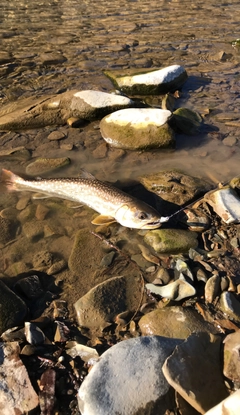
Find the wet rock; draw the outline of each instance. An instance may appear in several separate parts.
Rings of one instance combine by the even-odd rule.
[[[145,150],[153,148],[166,148],[173,147],[175,144],[174,132],[173,131],[167,122],[171,115],[171,111],[151,108],[132,108],[117,111],[103,118],[100,123],[100,127],[101,135],[107,143],[113,147],[130,150]]]
[[[53,263],[53,254],[48,251],[38,251],[33,257],[32,261],[33,267],[37,269],[45,267],[50,267]]]
[[[46,53],[42,53],[39,57],[39,61],[40,61],[42,65],[56,65],[64,62],[67,60],[61,53],[47,52]]]
[[[161,94],[169,92],[173,92],[181,87],[187,79],[187,74],[185,70],[182,66],[178,65],[174,65],[161,69],[157,69],[145,71],[137,71],[129,70],[124,72],[120,71],[104,71],[105,75],[110,78],[114,85],[116,87],[125,93],[132,96],[135,95],[148,95]]]
[[[204,200],[213,208],[215,212],[224,222],[228,224],[235,223],[240,223],[240,199],[234,189],[233,189],[228,186],[222,188],[212,192],[207,193],[204,197]]]
[[[46,96],[36,99],[32,98],[28,98],[17,103],[18,105],[14,104],[10,104],[5,107],[1,108],[0,115],[0,131],[13,131],[34,128],[39,128],[50,125],[62,125],[66,124],[68,119],[73,118],[80,120],[92,120],[100,118],[112,112],[122,108],[126,108],[135,105],[133,101],[126,97],[107,93],[99,91],[87,90],[84,91],[72,90],[61,94]]]
[[[227,397],[228,393],[224,381],[221,369],[220,349],[221,341],[219,337],[210,335],[206,333],[197,333],[192,335],[182,343],[176,347],[172,354],[166,361],[163,366],[163,372],[168,382],[186,401],[202,414]]]
[[[99,359],[99,355],[96,349],[86,346],[82,344],[79,344],[75,342],[68,342],[67,345],[67,354],[71,356],[72,358],[76,358],[76,356],[79,356],[82,360],[90,365],[92,365],[98,361]]]
[[[38,345],[44,343],[45,339],[45,336],[41,329],[33,323],[27,322],[25,322],[25,334],[27,342],[32,345]]]
[[[52,158],[54,159],[48,158],[39,158],[37,159],[26,167],[26,173],[30,175],[39,175],[54,171],[55,170],[66,166],[70,164],[71,160],[67,157],[62,157],[64,158]]]
[[[148,415],[164,415],[166,410],[175,406],[171,389],[165,380],[162,373],[162,366],[165,360],[171,353],[176,345],[179,341],[172,339],[166,339],[161,337],[154,336],[150,337],[142,337],[123,341],[115,345],[102,354],[99,362],[95,364],[83,382],[78,393],[79,409],[83,415],[111,415],[115,414],[124,415],[150,414]],[[131,388],[128,380],[131,379]]]
[[[240,330],[239,330],[234,333],[228,334],[225,338],[223,342],[224,344],[224,361],[223,372],[226,377],[234,382],[237,382],[238,385],[240,385],[240,358],[239,360],[240,352]]]
[[[33,241],[38,239],[42,237],[44,233],[44,229],[43,228],[42,223],[35,221],[31,221],[24,223],[24,224],[22,228],[24,235],[29,239]]]
[[[162,171],[145,176],[140,177],[140,181],[146,188],[148,190],[155,193],[158,196],[167,201],[178,205],[182,205],[188,202],[206,192],[210,189],[209,183],[202,179],[195,177],[176,171]]]
[[[221,294],[218,306],[222,312],[224,312],[229,318],[234,320],[240,322],[240,303],[233,293],[228,291],[229,292],[224,292]]]
[[[106,281],[94,287],[86,294],[77,301],[74,305],[78,320],[79,325],[96,331],[100,331],[105,327],[112,323],[117,315],[118,314],[124,311],[135,312],[141,299],[142,291],[142,278],[128,275],[129,276],[122,276],[110,278]]]
[[[43,294],[43,289],[40,281],[38,276],[36,275],[32,275],[30,276],[29,276],[19,280],[15,285],[15,287],[16,291],[25,296],[29,299],[35,299],[39,297]]]
[[[176,126],[179,130],[185,134],[192,135],[193,135],[199,132],[202,123],[202,119],[200,115],[198,113],[187,108],[178,108],[177,110],[173,112],[173,121]]]
[[[67,268],[67,262],[63,259],[58,261],[57,261],[52,264],[46,271],[46,272],[48,275],[52,275],[56,274],[60,272],[66,268]]]
[[[15,224],[14,221],[10,220],[11,219],[3,218],[1,215],[0,218],[0,245],[3,244],[4,244],[10,241],[15,238],[14,237],[16,232]]]
[[[38,405],[38,397],[32,386],[26,369],[19,357],[20,349],[17,342],[12,342],[10,343],[0,343],[0,391],[1,389],[0,398],[0,411],[1,415],[13,415],[27,413],[35,409]]]
[[[23,146],[19,146],[19,147],[3,150],[0,151],[0,158],[12,160],[24,161],[29,159],[31,156],[31,154],[29,150],[28,150]]]
[[[65,138],[66,138],[66,134],[65,134],[61,131],[55,131],[51,132],[48,136],[48,138],[50,141],[61,140]]]
[[[172,338],[186,339],[189,335],[195,332],[207,332],[216,333],[216,329],[212,326],[204,321],[198,313],[191,309],[185,307],[176,306],[172,307],[166,307],[162,309],[157,309],[150,312],[145,315],[140,319],[139,324],[142,334],[148,336],[153,335],[157,335]]]
[[[22,323],[27,312],[27,308],[23,300],[19,297],[11,290],[0,280],[0,334],[9,328],[14,327]]]
[[[148,231],[144,237],[144,241],[153,248],[156,252],[167,253],[174,253],[174,254],[186,252],[191,248],[195,248],[198,246],[197,233],[179,229],[158,229],[156,230]]]
[[[146,289],[150,291],[152,293],[171,300],[178,301],[188,297],[195,296],[196,292],[195,288],[190,284],[184,280],[179,279],[175,281],[164,286],[156,286],[153,284],[147,284],[145,285]]]
[[[220,403],[205,413],[205,415],[239,415],[240,411],[240,390],[237,390],[231,395]]]

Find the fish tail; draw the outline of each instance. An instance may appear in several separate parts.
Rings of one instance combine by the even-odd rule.
[[[20,190],[21,181],[25,181],[22,179],[17,175],[8,170],[4,169],[2,169],[0,180],[0,182],[4,184],[7,188],[9,191]]]

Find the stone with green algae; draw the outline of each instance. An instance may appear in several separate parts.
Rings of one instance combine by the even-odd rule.
[[[182,253],[187,252],[191,248],[195,248],[198,246],[197,235],[195,232],[179,229],[158,229],[152,230],[147,232],[144,238],[145,242],[153,248],[157,252],[171,254]]]

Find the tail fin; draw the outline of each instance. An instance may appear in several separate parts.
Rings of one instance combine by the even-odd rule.
[[[2,172],[0,178],[0,182],[4,184],[7,188],[9,191],[18,190],[16,185],[17,181],[20,177],[16,175],[10,171],[5,169],[2,169]]]

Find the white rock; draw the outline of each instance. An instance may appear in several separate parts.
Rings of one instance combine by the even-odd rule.
[[[131,108],[119,110],[105,117],[106,123],[115,123],[122,126],[127,126],[130,122],[133,127],[142,128],[146,128],[149,124],[153,124],[157,126],[161,126],[165,124],[171,116],[173,114],[169,110],[165,110],[152,108]]]
[[[190,284],[184,280],[180,279],[177,280],[164,286],[157,286],[153,284],[150,283],[145,285],[145,286],[150,292],[161,296],[161,297],[177,301],[180,301],[181,299],[196,295],[196,291],[194,287]]]
[[[228,224],[233,223],[240,223],[240,200],[235,191],[229,187],[224,187],[226,188],[219,189],[213,192],[207,193],[204,198],[213,208],[216,214],[221,217],[224,222]]]
[[[9,415],[24,414],[28,413],[38,406],[38,397],[32,386],[26,369],[19,357],[20,348],[17,342],[13,342],[9,343],[0,343],[0,415]]]
[[[205,415],[239,415],[240,413],[240,390],[238,390],[235,392],[227,398],[217,405],[205,413]]]
[[[171,82],[185,72],[185,70],[182,66],[178,65],[173,65],[168,67],[154,71],[148,72],[148,73],[131,76],[121,77],[123,78],[118,79],[118,83],[120,87],[125,86],[125,85],[132,86],[135,84],[156,85]]]
[[[120,342],[109,349],[101,356],[100,361],[95,364],[83,382],[78,393],[79,408],[82,415],[136,415],[142,413],[164,415],[166,410],[173,407],[174,403],[169,396],[172,392],[162,373],[162,366],[167,357],[171,354],[177,344],[182,341],[156,336],[136,338]]]
[[[121,105],[119,106],[129,105],[134,102],[128,98],[124,96],[107,93],[99,91],[89,90],[85,90],[83,91],[75,92],[73,96],[82,100],[89,105],[96,108],[102,108],[117,105],[115,106]]]

